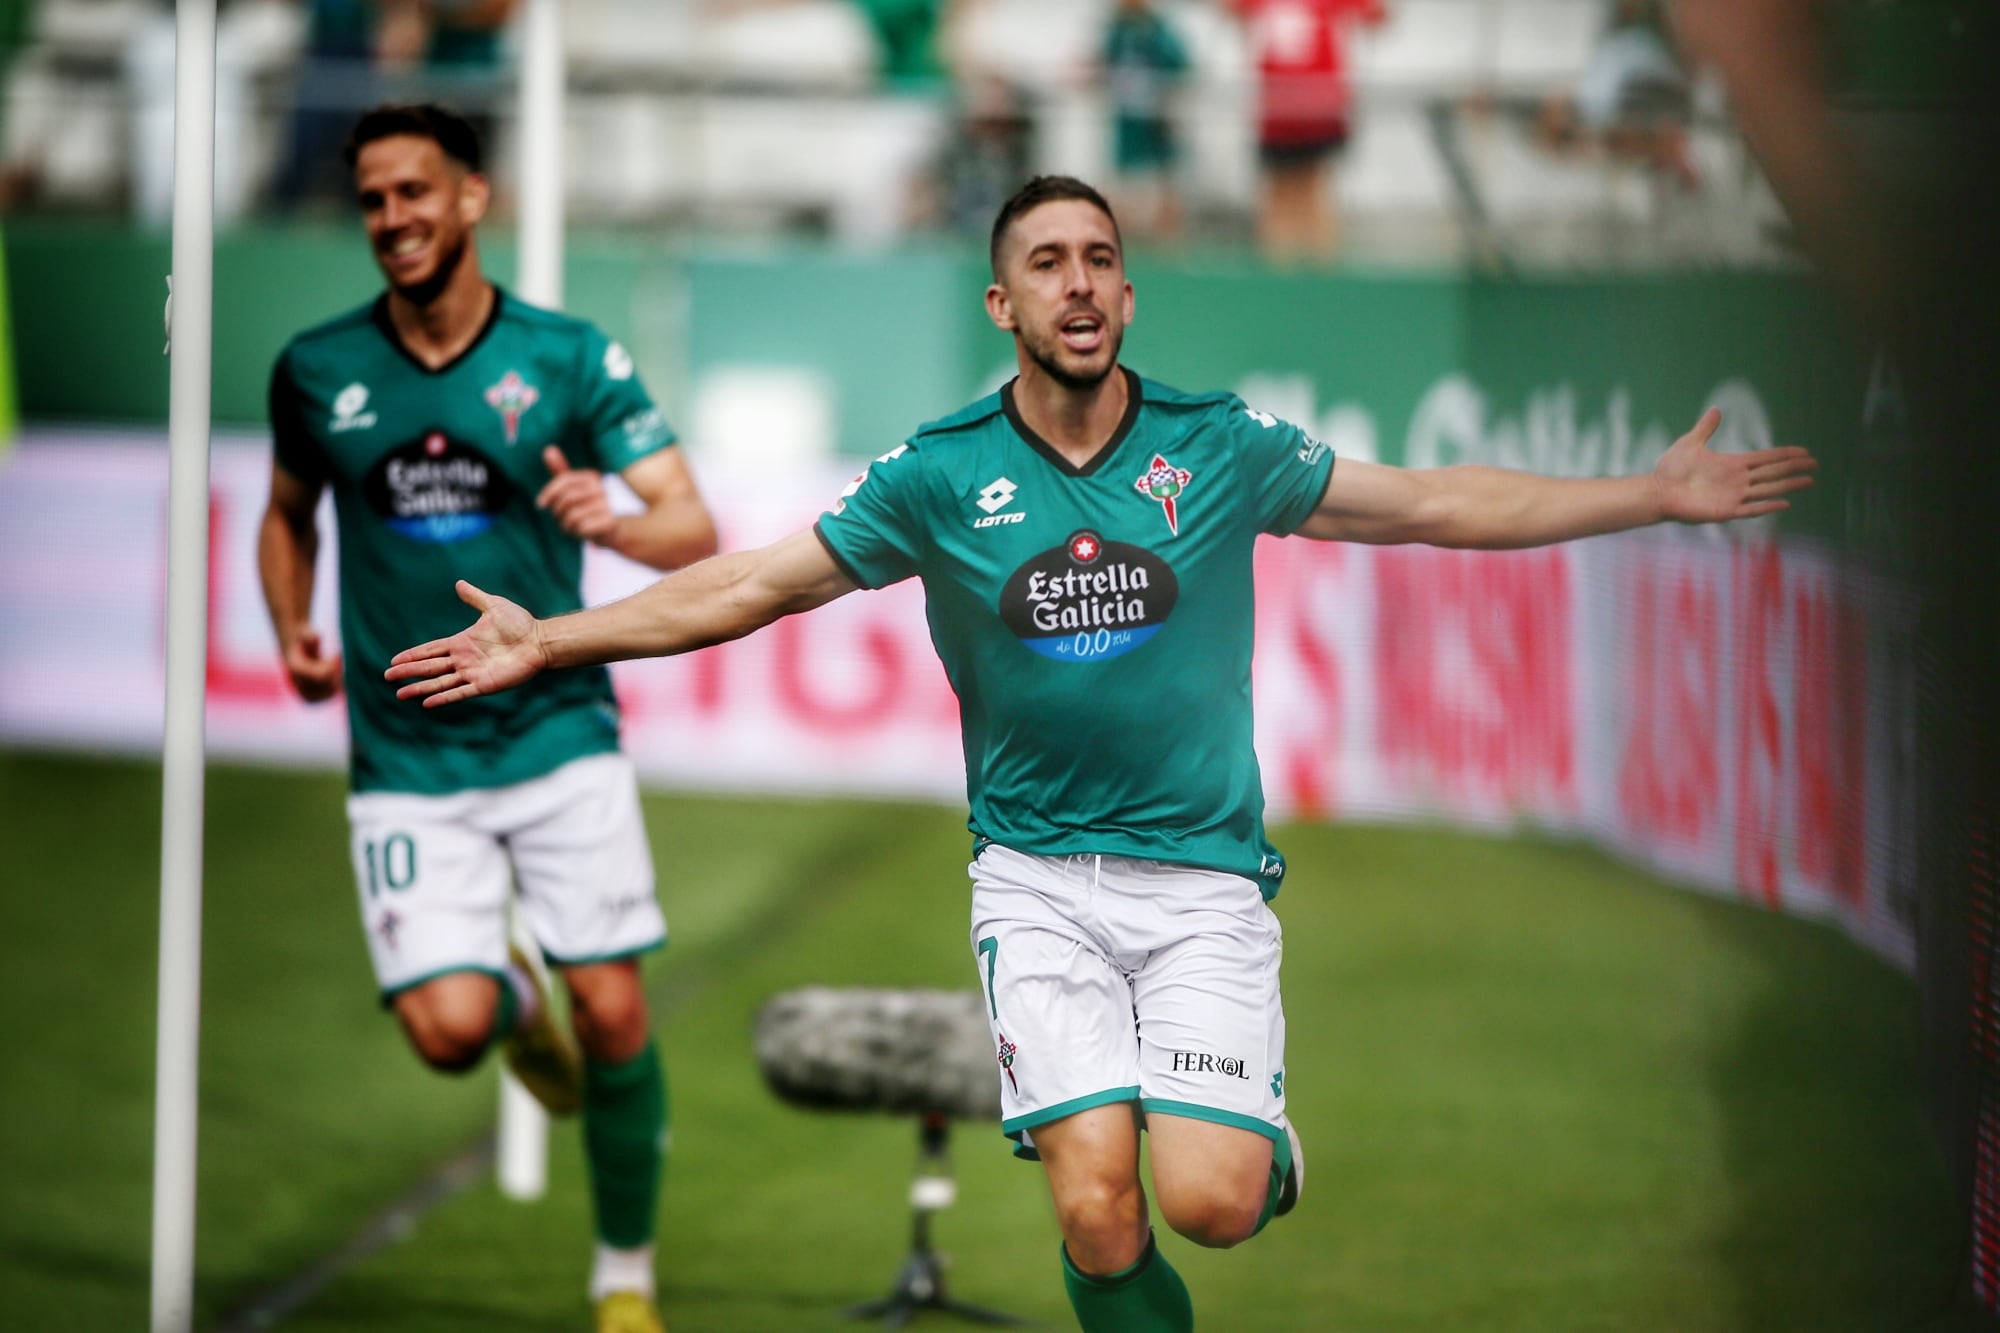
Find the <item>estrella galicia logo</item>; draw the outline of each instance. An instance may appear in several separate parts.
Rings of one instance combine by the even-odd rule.
[[[419,541],[451,543],[484,533],[513,496],[513,488],[502,471],[480,451],[433,431],[384,455],[365,477],[362,490],[368,502],[395,532]]]
[[[1154,552],[1130,544],[1104,540],[1097,532],[1081,529],[1060,546],[1034,555],[1010,576],[1001,592],[1000,613],[1004,622],[1031,650],[1058,661],[1093,662],[1118,657],[1141,646],[1159,631],[1178,601],[1178,581],[1170,566]]]

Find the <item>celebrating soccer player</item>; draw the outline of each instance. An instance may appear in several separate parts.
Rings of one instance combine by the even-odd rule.
[[[628,353],[589,324],[522,304],[483,277],[474,231],[490,200],[476,136],[464,120],[436,106],[386,106],[362,116],[345,148],[370,245],[388,289],[370,304],[295,337],[276,362],[269,395],[276,462],[258,550],[262,583],[289,679],[307,701],[328,700],[346,684],[351,743],[350,832],[362,914],[379,988],[421,1059],[438,1070],[468,1070],[499,1040],[522,1083],[555,1114],[581,1112],[599,1242],[590,1287],[600,1333],[657,1332],[652,1247],[666,1127],[666,1090],[637,962],[665,939],[632,768],[619,751],[616,705],[603,670],[559,674],[457,714],[420,715],[398,704],[375,670],[345,670],[311,622],[319,495],[331,487],[338,530],[341,642],[347,662],[374,662],[397,644],[446,630],[462,618],[447,573],[472,570],[550,614],[579,608],[583,542],[597,543],[664,570],[714,552],[715,529],[667,424],[640,384]],[[571,1000],[574,1041],[550,1012],[543,959],[561,971]],[[604,472],[617,472],[645,504],[640,513],[617,513],[606,494]],[[541,955],[510,946],[506,910],[513,894]]]
[[[763,549],[715,557],[609,606],[546,619],[464,581],[457,591],[481,615],[469,629],[398,653],[385,676],[427,706],[482,700],[562,668],[685,651],[735,638],[855,590],[922,578],[934,640],[960,704],[974,850],[970,942],[1002,1072],[1003,1129],[1044,1166],[1063,1237],[1062,1275],[1082,1328],[1095,1333],[1189,1330],[1194,1316],[1184,1284],[1154,1245],[1139,1169],[1139,1131],[1151,1133],[1153,1205],[1172,1229],[1204,1246],[1234,1246],[1298,1203],[1305,1165],[1287,1114],[1279,925],[1270,909],[1285,863],[1266,839],[1251,722],[1252,551],[1260,532],[1351,541],[1493,548],[1539,545],[1665,521],[1714,522],[1775,512],[1815,464],[1803,448],[1721,455],[1705,448],[1718,420],[1712,410],[1644,476],[1570,481],[1472,465],[1419,472],[1334,457],[1323,443],[1225,393],[1187,394],[1138,377],[1117,362],[1134,303],[1113,214],[1095,189],[1067,177],[1039,177],[1004,204],[992,229],[987,315],[1015,340],[1019,375],[997,393],[923,429],[870,466],[814,527]]]

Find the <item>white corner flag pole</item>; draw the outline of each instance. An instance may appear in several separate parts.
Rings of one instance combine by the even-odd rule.
[[[565,65],[562,0],[527,0],[522,12],[519,47],[521,66],[518,131],[520,147],[517,291],[524,301],[547,308],[560,308],[563,302]],[[503,1070],[497,1156],[499,1186],[504,1194],[518,1200],[538,1200],[546,1191],[549,1125],[544,1109],[511,1075]]]
[[[169,323],[170,383],[170,468],[166,667],[151,1293],[151,1333],[188,1333],[193,1316],[204,795],[204,730],[208,585],[216,0],[178,0],[176,8],[175,107],[172,234],[173,297]]]

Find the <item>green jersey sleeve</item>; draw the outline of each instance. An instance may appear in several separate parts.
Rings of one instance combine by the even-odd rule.
[[[602,472],[620,472],[645,457],[676,442],[676,435],[641,383],[628,351],[592,326],[582,340],[582,362],[578,382],[586,386],[581,400],[581,433]]]
[[[879,458],[851,482],[830,510],[821,516],[814,529],[844,573],[862,587],[880,588],[917,574],[927,544],[922,523],[922,458],[907,443]]]
[[[275,460],[284,471],[300,481],[316,487],[328,479],[325,454],[308,430],[302,396],[291,371],[289,353],[285,353],[274,364],[268,389],[267,408],[270,419]]]
[[[1332,449],[1297,426],[1232,399],[1225,428],[1249,482],[1248,498],[1258,530],[1280,536],[1290,535],[1310,516],[1323,495],[1334,464]]]

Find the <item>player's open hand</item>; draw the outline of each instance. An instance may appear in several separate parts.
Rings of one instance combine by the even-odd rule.
[[[1706,446],[1721,420],[1719,409],[1712,408],[1660,458],[1653,475],[1661,500],[1662,518],[1691,523],[1708,523],[1755,517],[1784,510],[1790,506],[1783,496],[1811,485],[1818,464],[1807,449],[1791,446],[1745,453],[1715,452]]]
[[[536,506],[549,510],[566,532],[582,540],[598,543],[605,541],[618,524],[618,517],[612,508],[601,474],[597,470],[572,468],[559,448],[551,444],[544,449],[543,457],[553,476],[537,495]]]
[[[306,626],[287,637],[282,646],[283,665],[291,684],[302,699],[309,703],[323,702],[339,693],[342,676],[342,660],[339,654],[326,655],[319,631]]]
[[[384,674],[389,682],[407,682],[397,689],[399,699],[422,699],[427,708],[506,690],[527,681],[549,665],[537,620],[518,605],[460,580],[455,589],[462,600],[482,613],[472,626],[448,638],[436,640],[398,653]]]

